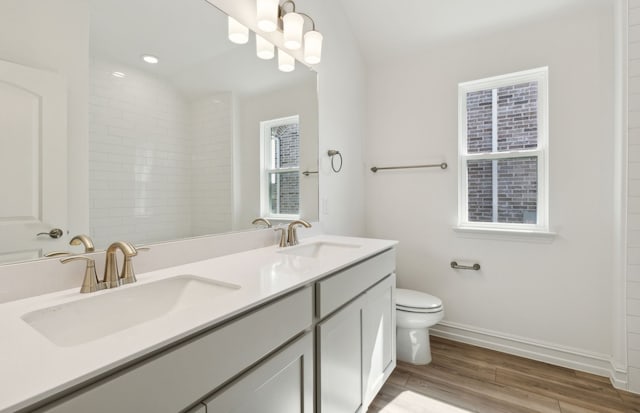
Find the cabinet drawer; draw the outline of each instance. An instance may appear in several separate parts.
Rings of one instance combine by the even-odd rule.
[[[207,412],[224,413],[254,412],[265,413],[313,413],[313,336],[310,332],[305,335],[266,360],[212,397],[203,403],[207,406]]]
[[[396,258],[395,249],[391,249],[318,282],[316,285],[316,315],[322,319],[394,271]]]
[[[307,287],[214,330],[105,379],[46,407],[39,411],[72,413],[89,412],[95,413],[130,412],[177,412],[199,400],[221,385],[258,361],[290,339],[311,326],[312,322],[312,301],[311,288]]]

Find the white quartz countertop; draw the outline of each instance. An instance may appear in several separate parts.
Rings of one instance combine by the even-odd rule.
[[[80,294],[78,288],[28,298],[0,305],[0,412],[12,412],[27,407],[86,381],[108,372],[181,339],[202,331],[282,295],[311,283],[325,276],[394,246],[396,241],[323,235],[303,240],[300,245],[322,242],[357,245],[357,248],[338,249],[319,258],[292,255],[284,252],[297,247],[280,248],[272,246],[219,257],[137,275],[137,283],[89,294]],[[89,342],[72,346],[57,346],[22,319],[24,315],[38,310],[61,305],[78,300],[89,300],[97,295],[109,293],[180,275],[190,275],[238,285],[240,288],[200,305],[180,309],[163,316]],[[113,313],[118,313],[119,308],[112,308]]]

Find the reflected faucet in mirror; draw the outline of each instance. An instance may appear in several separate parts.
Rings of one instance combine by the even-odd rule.
[[[82,234],[80,234],[75,236],[70,240],[69,244],[73,246],[83,245],[84,247],[84,253],[88,253],[95,252],[95,248],[92,240],[89,236]]]
[[[80,234],[75,236],[69,241],[69,245],[73,246],[84,245],[84,254],[95,252],[95,248],[92,240],[88,235]],[[53,257],[64,256],[68,255],[72,255],[75,253],[68,251],[52,251],[44,254],[44,256],[48,258]]]
[[[254,219],[252,222],[253,225],[257,225],[262,224],[266,225],[266,228],[272,228],[272,224],[268,219],[261,217]]]

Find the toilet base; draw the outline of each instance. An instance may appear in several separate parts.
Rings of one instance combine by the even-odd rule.
[[[397,327],[397,340],[396,344],[397,350],[397,359],[400,361],[416,365],[424,365],[428,364],[432,361],[430,349],[429,333],[428,328],[413,329],[407,328],[403,328]]]

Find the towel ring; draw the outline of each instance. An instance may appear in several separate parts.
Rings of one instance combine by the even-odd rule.
[[[343,158],[341,154],[338,150],[328,150],[327,154],[330,158],[331,156],[331,166],[333,171],[337,173],[341,171],[343,164]],[[336,156],[338,156],[340,160],[340,163],[338,168],[337,169],[334,163],[334,162]]]

